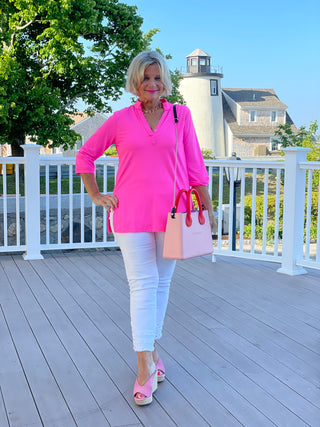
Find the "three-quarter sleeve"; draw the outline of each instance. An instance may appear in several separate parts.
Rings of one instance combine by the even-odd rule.
[[[77,154],[76,167],[76,173],[94,173],[94,161],[111,145],[115,143],[119,157],[119,166],[113,194],[119,199],[118,207],[113,211],[113,223],[114,231],[119,233],[140,232],[165,232],[167,217],[172,205],[174,186],[176,139],[172,104],[163,101],[163,114],[155,130],[151,129],[142,111],[141,104],[138,100],[135,104],[116,112],[106,121],[84,145]],[[177,125],[178,143],[176,185],[177,190],[192,186],[208,184],[208,176],[191,117],[190,111],[185,105],[177,105],[177,109],[179,121]],[[185,202],[183,199],[179,205],[180,212],[186,209]]]
[[[115,143],[116,135],[116,120],[115,115],[113,115],[105,121],[98,129],[86,142],[81,148],[77,154],[76,159],[76,174],[87,173],[94,173],[95,169],[94,165],[94,161],[103,154],[108,147]]]
[[[202,153],[199,144],[197,137],[189,108],[183,105],[184,109],[184,123],[183,136],[186,161],[190,186],[203,185],[207,186],[209,182],[209,178],[204,162]]]

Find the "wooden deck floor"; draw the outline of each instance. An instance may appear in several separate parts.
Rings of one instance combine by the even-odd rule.
[[[159,387],[150,406],[142,408],[136,406],[132,397],[132,389],[135,378],[136,359],[131,344],[128,291],[121,254],[117,251],[48,253],[42,261],[23,261],[20,256],[0,256],[0,426],[137,426],[255,426],[320,426],[320,272],[310,270],[307,276],[289,277],[276,273],[277,264],[219,257],[214,265],[206,257],[178,263],[174,276],[163,338],[158,345],[167,370],[167,378]]]

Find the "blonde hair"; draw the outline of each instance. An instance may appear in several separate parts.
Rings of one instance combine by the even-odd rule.
[[[132,61],[130,65],[127,73],[126,90],[131,93],[138,96],[138,89],[144,78],[144,73],[146,68],[151,65],[156,64],[159,66],[160,72],[160,77],[161,81],[164,86],[164,90],[161,96],[167,96],[171,93],[172,89],[172,85],[169,71],[167,66],[165,60],[162,55],[155,51],[143,51],[136,56]]]

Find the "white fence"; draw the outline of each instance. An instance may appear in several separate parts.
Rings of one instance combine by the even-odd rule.
[[[214,251],[213,262],[216,255],[233,256],[265,260],[281,263],[280,272],[292,275],[305,273],[304,267],[320,268],[319,255],[319,176],[320,162],[306,162],[307,148],[290,148],[285,150],[285,161],[251,161],[205,160],[210,178],[209,191],[212,197],[216,212],[218,225],[213,237]],[[78,176],[74,174],[75,159],[39,155],[40,146],[28,144],[25,148],[25,158],[1,158],[2,170],[2,189],[0,186],[0,252],[24,252],[24,259],[42,258],[41,251],[64,249],[109,247],[118,246],[108,231],[106,211],[91,202]],[[118,165],[118,158],[103,157],[96,160],[96,171],[98,183],[102,192],[112,192]],[[241,169],[241,182],[237,196],[237,239],[233,245],[233,215],[235,186],[226,183],[225,168],[230,167],[232,182],[235,166]],[[7,174],[8,164],[14,164],[13,177]],[[229,212],[227,228],[223,214],[227,208]],[[225,229],[231,232],[225,236]]]

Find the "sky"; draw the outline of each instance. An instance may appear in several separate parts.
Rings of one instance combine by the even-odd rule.
[[[222,67],[224,76],[221,83],[223,88],[273,88],[281,101],[288,106],[288,112],[296,125],[309,127],[311,121],[317,120],[320,128],[320,0],[291,1],[267,0],[263,2],[258,0],[241,1],[237,0],[222,1],[212,0],[164,0],[160,1],[140,0],[122,0],[125,4],[137,6],[139,15],[145,20],[141,29],[145,32],[153,28],[159,28],[160,32],[153,37],[152,49],[159,47],[164,54],[171,54],[173,58],[167,62],[170,69],[179,69],[186,66],[186,57],[198,47],[211,56],[211,65]],[[127,94],[118,103],[111,104],[114,111],[128,105],[129,98]]]

